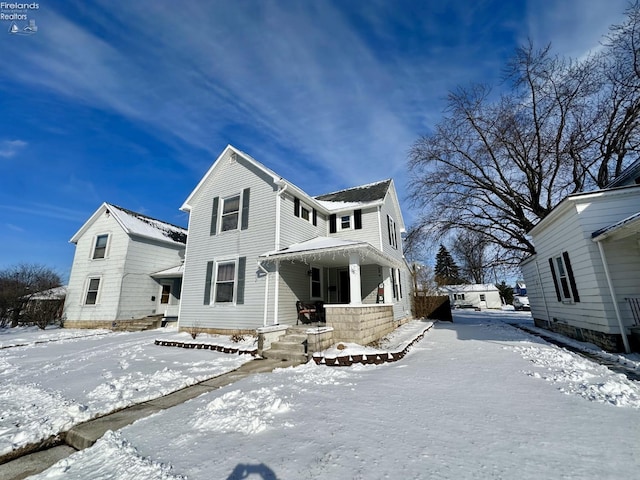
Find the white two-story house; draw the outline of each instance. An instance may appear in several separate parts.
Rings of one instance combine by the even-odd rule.
[[[393,180],[389,180],[313,197],[236,148],[228,145],[183,204],[182,209],[190,214],[179,319],[180,329],[196,327],[205,331],[223,333],[250,331],[270,326],[296,323],[298,316],[295,302],[322,303],[327,326],[334,328],[334,340],[348,340],[368,343],[384,335],[411,316],[410,272],[403,255],[401,234],[405,229]]]
[[[63,316],[66,327],[93,328],[105,328],[120,327],[149,316],[177,318],[182,280],[182,270],[187,233],[186,229],[104,202],[70,240],[76,247],[65,303]]]

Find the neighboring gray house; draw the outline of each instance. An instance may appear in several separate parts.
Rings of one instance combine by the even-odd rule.
[[[624,186],[571,195],[564,200],[529,232],[537,252],[523,261],[521,267],[525,279],[533,317],[536,325],[582,340],[591,342],[611,351],[624,349],[628,352],[632,343],[627,336],[640,324],[640,185],[635,184],[640,173],[625,175],[628,180],[615,183]]]
[[[447,285],[439,287],[439,291],[444,295],[448,295],[452,308],[501,309],[502,303],[499,290],[494,284],[464,284],[460,285]]]
[[[64,309],[65,327],[91,328],[121,326],[147,316],[177,317],[182,279],[182,269],[187,233],[185,229],[104,202],[70,240],[76,247]]]
[[[190,215],[179,324],[181,330],[196,327],[212,332],[227,333],[296,324],[298,316],[296,302],[314,303],[323,301],[327,326],[333,328],[333,341],[345,339],[367,343],[381,337],[410,317],[411,279],[403,254],[401,234],[405,229],[393,180],[388,180],[315,197],[309,195],[248,155],[228,145],[181,207]]]

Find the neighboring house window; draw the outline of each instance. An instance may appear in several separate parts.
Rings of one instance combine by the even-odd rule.
[[[108,238],[108,233],[103,235],[97,235],[92,259],[101,259],[105,258],[106,254],[106,250]]]
[[[549,259],[549,263],[558,302],[564,302],[562,303],[580,302],[580,299],[571,263],[569,257],[568,252],[562,252],[561,255]]]
[[[213,199],[210,231],[210,235],[216,235],[221,232],[240,229],[244,230],[248,229],[249,219],[250,188],[246,188],[239,194],[225,198],[216,197]]]
[[[398,246],[397,241],[397,234],[395,221],[389,216],[387,215],[388,234],[389,240],[390,245],[394,248],[397,249]]]
[[[160,303],[163,304],[169,304],[170,300],[171,289],[171,285],[167,284],[163,284],[162,286],[162,290],[160,299]]]
[[[465,300],[465,295],[463,294],[454,294],[454,300]]]
[[[246,263],[246,256],[241,258],[216,262],[208,262],[206,271],[204,304],[226,304],[231,303],[240,304],[244,304],[244,290]]]
[[[90,278],[88,284],[87,291],[85,299],[85,305],[96,305],[97,301],[98,294],[100,282],[100,278]]]
[[[482,302],[486,301],[486,297],[485,294],[480,294],[480,301],[484,301]]]
[[[316,267],[311,267],[310,272],[310,291],[311,289],[310,296],[312,298],[322,298],[322,283],[321,270]]]
[[[301,218],[311,223],[315,226],[317,225],[317,211],[300,201],[300,199],[294,197],[294,216]]]

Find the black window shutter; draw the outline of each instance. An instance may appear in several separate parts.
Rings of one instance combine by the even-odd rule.
[[[358,209],[354,211],[354,228],[357,229],[362,229],[362,209]]]
[[[559,302],[563,300],[562,299],[560,292],[558,281],[555,270],[553,262],[553,258],[549,258],[549,263],[553,281],[556,294],[558,303]]]
[[[314,207],[312,214],[312,221],[314,226],[317,226],[317,211]]]
[[[244,304],[245,279],[246,263],[246,257],[240,257],[238,260],[237,285],[236,304]]]
[[[393,245],[392,231],[391,226],[391,220],[389,215],[387,215],[387,221],[388,233],[389,241],[390,245]]]
[[[580,298],[577,289],[577,287],[570,260],[569,257],[568,252],[564,251],[562,254],[567,271],[573,299],[574,302],[580,302]]]
[[[331,214],[330,217],[330,230],[329,228],[330,233],[336,233],[337,231],[337,218],[336,214]]]
[[[299,199],[294,197],[294,214],[296,217],[300,217],[300,201]]]
[[[250,188],[243,189],[242,202],[242,209],[241,226],[241,230],[245,230],[248,228],[249,218]]]
[[[209,305],[211,301],[211,289],[212,283],[213,265],[214,261],[207,262],[206,273],[205,285],[204,298],[204,305]]]
[[[403,297],[402,278],[402,272],[399,268],[398,271],[398,275],[399,293],[399,298],[402,299]]]
[[[212,212],[211,216],[211,220],[210,235],[216,235],[217,233],[217,225],[218,211],[219,197],[215,197],[213,200]]]

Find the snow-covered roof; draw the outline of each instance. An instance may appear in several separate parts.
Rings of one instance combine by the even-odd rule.
[[[78,240],[87,229],[100,215],[105,214],[111,215],[127,234],[174,244],[186,244],[187,233],[186,229],[115,205],[104,202],[98,209],[71,239],[71,243],[77,243]]]
[[[489,284],[472,284],[450,285],[444,285],[438,288],[449,293],[455,293],[478,292],[499,291],[497,287],[491,283]]]
[[[627,234],[622,236],[630,235],[634,233],[640,233],[640,211],[615,223],[600,229],[592,233],[592,241],[601,241],[608,237],[617,233],[621,233],[626,230]]]
[[[42,291],[29,296],[29,300],[59,300],[64,299],[67,293],[67,286],[60,286]]]
[[[187,230],[181,227],[176,226],[118,206],[107,204],[108,210],[124,228],[127,233],[153,239],[165,241],[169,240],[174,243],[186,244],[187,234]]]

